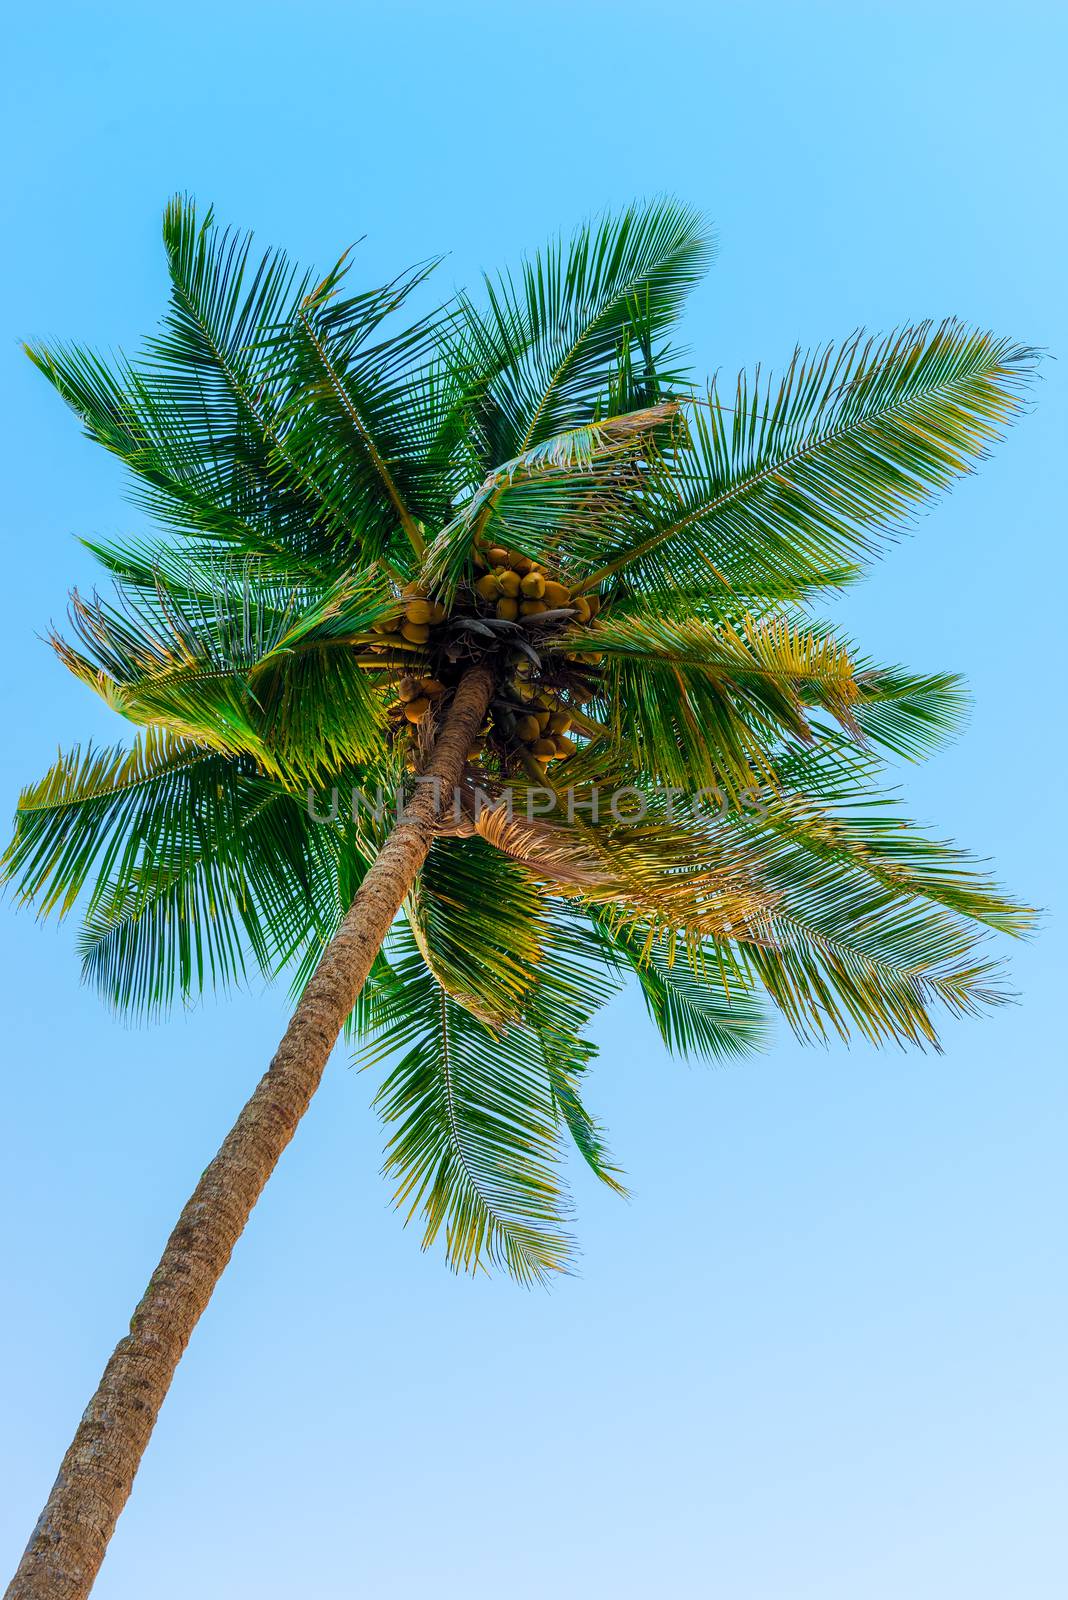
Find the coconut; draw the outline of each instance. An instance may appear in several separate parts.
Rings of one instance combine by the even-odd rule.
[[[541,574],[536,572],[530,572],[520,580],[521,593],[527,599],[541,599],[545,592],[545,581]]]
[[[597,616],[601,608],[601,600],[598,593],[593,592],[585,597],[589,611],[591,620]]]
[[[409,601],[406,606],[406,616],[409,621],[418,624],[429,624],[431,616],[431,606],[426,600],[417,598]]]
[[[538,758],[552,759],[557,754],[555,741],[547,738],[539,738],[532,744],[532,753]]]
[[[397,688],[397,692],[400,699],[405,702],[416,699],[423,692],[419,680],[410,676],[405,676],[400,679]]]
[[[574,753],[578,747],[573,741],[562,734],[557,733],[553,735],[557,755],[563,757]]]
[[[507,620],[516,620],[519,614],[519,604],[514,598],[503,597],[497,601],[496,611],[498,617]]]
[[[532,569],[534,564],[529,558],[516,552],[512,552],[510,559],[510,563],[513,569],[521,576],[528,574]]]
[[[495,600],[500,592],[497,578],[494,573],[488,573],[475,583],[475,591],[482,598],[486,600]]]
[[[563,584],[553,580],[545,580],[543,588],[542,597],[550,608],[555,608],[564,606],[570,603],[571,598],[569,589]]]
[[[549,726],[549,731],[555,735],[568,732],[572,725],[572,719],[565,711],[555,711],[550,715]]]
[[[404,715],[408,721],[414,724],[421,720],[430,708],[430,700],[423,695],[405,704]]]
[[[534,599],[530,599],[520,603],[520,615],[530,617],[539,615],[547,611],[548,607],[540,600]]]
[[[427,598],[427,592],[424,586],[418,581],[412,581],[403,587],[401,593],[406,597]]]
[[[445,621],[448,614],[445,607],[438,602],[430,602],[430,614],[429,621],[431,626],[435,626],[439,625]]]
[[[515,572],[509,569],[502,569],[497,575],[498,585],[502,594],[513,599],[519,596],[521,584],[520,576]]]
[[[406,621],[402,624],[401,631],[403,638],[412,643],[426,643],[429,638],[429,626],[424,623],[418,623]]]
[[[576,611],[577,616],[577,620],[583,623],[589,623],[592,616],[589,603],[584,596],[577,596],[573,598],[572,603]]]
[[[436,698],[445,692],[445,685],[435,678],[428,677],[419,680],[418,688],[420,693],[431,698]]]
[[[519,738],[528,744],[539,740],[542,730],[540,722],[536,716],[528,714],[518,718],[516,722],[516,731]]]
[[[540,709],[534,712],[534,716],[538,723],[540,731],[544,733],[547,729],[549,725],[551,713],[548,709]]]
[[[510,562],[509,552],[501,546],[490,546],[486,552],[487,558],[491,565],[495,567],[502,566],[508,566]]]

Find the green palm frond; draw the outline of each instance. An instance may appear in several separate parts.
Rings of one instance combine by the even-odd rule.
[[[962,679],[957,674],[943,673],[916,674],[899,667],[877,668],[858,662],[862,688],[861,697],[852,714],[864,739],[901,758],[914,761],[925,758],[952,740],[964,726],[970,706],[970,697]]]
[[[661,473],[649,476],[613,535],[596,526],[584,542],[576,531],[570,555],[588,590],[619,573],[652,595],[680,585],[721,586],[743,596],[781,595],[787,582],[798,598],[823,581],[827,569],[841,570],[874,554],[888,535],[962,474],[969,472],[1019,410],[1036,362],[1034,350],[949,322],[904,328],[877,342],[860,335],[809,357],[797,352],[779,385],[741,374],[729,405],[714,387],[690,415],[691,449],[677,452]]]
[[[64,916],[81,898],[84,919],[79,941],[84,973],[119,1008],[155,1014],[174,997],[243,980],[249,957],[268,975],[290,960],[321,928],[322,885],[329,880],[341,842],[338,830],[314,825],[302,803],[255,772],[177,737],[150,729],[129,749],[118,747],[71,752],[20,797],[15,836],[3,860],[3,875],[21,901]]]
[[[731,794],[769,779],[778,766],[780,744],[810,744],[830,736],[825,712],[851,740],[874,743],[891,754],[915,760],[927,755],[959,730],[968,702],[962,682],[951,674],[914,675],[901,668],[882,668],[857,653],[854,644],[830,626],[780,611],[759,621],[746,615],[737,625],[628,609],[616,612],[595,630],[567,635],[563,647],[580,657],[606,658],[606,682],[601,696],[615,747],[627,747],[628,763],[666,782],[687,786],[723,784]]]
[[[624,966],[635,975],[649,1014],[667,1048],[677,1055],[715,1060],[732,1059],[767,1048],[769,1030],[767,1013],[756,984],[739,970],[726,970],[717,958],[700,951],[672,958],[659,941],[649,942],[643,928],[617,926],[595,913],[594,923],[599,937],[605,942],[607,958]]]
[[[424,1249],[443,1231],[447,1258],[454,1269],[474,1272],[487,1266],[502,1266],[522,1283],[540,1282],[571,1267],[575,1247],[564,1227],[571,1208],[559,1174],[559,1130],[553,1095],[535,1032],[519,1026],[498,1034],[452,1000],[427,967],[414,941],[401,930],[391,935],[390,960],[379,961],[363,1019],[375,1036],[358,1057],[363,1066],[400,1054],[375,1099],[385,1123],[395,1128],[387,1148],[385,1172],[398,1183],[393,1200],[410,1221],[417,1214],[422,1219]]]
[[[329,886],[336,877],[335,857],[342,839],[329,829],[313,825],[297,799],[278,790],[256,793],[263,786],[254,782],[248,788],[215,794],[213,809],[174,817],[166,839],[152,855],[143,851],[135,866],[110,882],[85,915],[78,942],[84,974],[116,1009],[140,1015],[159,1015],[178,997],[185,1001],[244,982],[250,961],[267,979],[331,934]]]
[[[452,999],[492,1028],[502,1029],[520,1019],[531,990],[539,980],[546,930],[541,898],[534,883],[521,867],[479,839],[440,841],[433,846],[409,900],[408,918],[425,962]]]
[[[585,1078],[598,1052],[584,1035],[595,1014],[619,988],[619,979],[612,967],[604,962],[601,948],[582,914],[565,905],[547,903],[543,914],[546,925],[542,943],[542,961],[525,1006],[525,1021],[537,1036],[557,1111],[579,1152],[593,1173],[614,1192],[625,1195],[620,1172],[609,1153],[602,1128],[586,1107],[581,1093]]]
[[[441,841],[433,847],[407,907],[409,925],[426,965],[450,998],[491,1029],[503,1034],[518,1024],[536,1036],[557,1109],[587,1164],[610,1187],[620,1190],[617,1171],[608,1154],[599,1128],[582,1103],[580,1085],[596,1050],[582,1035],[594,1013],[617,987],[577,917],[544,899],[530,874],[479,838]]]
[[[223,776],[223,765],[212,753],[168,731],[149,729],[130,746],[77,748],[59,759],[42,779],[24,789],[19,798],[14,836],[3,858],[3,879],[22,904],[36,904],[41,915],[67,914],[86,888],[106,881],[141,849],[141,844],[188,787],[190,771],[194,782],[208,789]]]
[[[681,423],[681,410],[675,401],[666,401],[653,406],[587,423],[552,436],[493,470],[438,535],[423,564],[424,578],[438,592],[451,597],[460,579],[468,573],[476,541],[514,548],[534,558],[567,561],[567,531],[576,516],[584,528],[595,518],[610,523],[625,489],[633,489],[647,463],[669,446]]]
[[[371,656],[369,673],[355,648],[392,603],[368,574],[354,574],[334,586],[288,590],[200,559],[172,557],[164,569],[119,583],[117,605],[73,595],[69,616],[81,649],[55,634],[52,641],[63,663],[117,711],[138,724],[163,725],[222,754],[251,757],[273,775],[313,781],[351,764],[373,764],[380,754],[384,705],[374,686],[380,670]]]
[[[712,249],[708,232],[699,215],[671,200],[660,200],[581,227],[568,242],[560,239],[525,263],[517,279],[486,280],[487,306],[483,311],[465,298],[466,336],[454,359],[466,375],[463,398],[446,428],[454,433],[474,429],[481,436],[486,466],[518,457],[547,438],[589,421],[618,379],[620,357],[632,333],[639,335],[648,376],[641,405],[660,399],[661,387],[682,381],[662,343],[690,290],[703,274]]]
[[[648,614],[608,620],[594,631],[565,637],[564,649],[606,658],[609,677],[605,697],[611,709],[613,742],[631,748],[634,765],[666,782],[684,787],[724,783],[733,795],[771,774],[774,746],[784,738],[810,742],[814,737],[807,711],[820,706],[851,731],[857,731],[854,709],[862,694],[849,646],[826,631],[796,626],[783,616],[761,622],[745,618],[739,630],[694,618],[686,621]]]
[[[333,283],[307,297],[278,341],[280,358],[286,365],[287,394],[283,422],[287,452],[308,467],[329,509],[344,525],[359,530],[361,558],[366,561],[381,555],[407,569],[413,554],[423,554],[422,518],[439,524],[447,498],[449,475],[432,456],[439,404],[429,389],[440,346],[454,320],[453,312],[435,312],[393,333],[387,323],[437,264],[432,263],[371,292],[338,299]]]
[[[268,252],[257,262],[251,257],[251,240],[216,229],[210,212],[199,222],[193,205],[179,198],[168,207],[164,220],[164,238],[172,280],[172,296],[162,333],[152,340],[136,365],[123,357],[110,361],[75,345],[27,346],[29,355],[81,418],[88,434],[122,459],[134,474],[137,500],[157,519],[186,536],[191,534],[243,555],[280,555],[318,570],[331,563],[338,539],[351,551],[354,537],[331,523],[316,484],[287,451],[280,434],[284,391],[270,343],[312,287],[312,278],[297,273],[278,252]]]
[[[853,795],[846,805],[820,804],[808,794],[762,791],[756,808],[728,814],[723,825],[748,840],[763,833],[846,871],[864,873],[888,891],[945,907],[957,916],[1018,938],[1032,932],[1037,912],[1008,897],[972,854],[944,841],[926,838],[903,813],[891,797],[872,787],[861,799]]]
[[[770,831],[762,836],[761,878],[769,892],[779,896],[763,927],[767,938],[733,948],[739,966],[761,982],[800,1038],[824,1038],[830,1029],[846,1039],[854,1030],[871,1041],[937,1045],[936,1016],[941,1008],[953,1015],[973,1015],[1006,999],[1000,962],[983,959],[980,939],[968,920],[923,894],[902,873],[901,881],[813,850],[797,840]]]

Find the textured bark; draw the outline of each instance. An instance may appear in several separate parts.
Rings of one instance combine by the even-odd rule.
[[[380,946],[431,845],[440,815],[434,786],[421,785],[366,876],[353,903],[304,992],[272,1062],[184,1209],[124,1337],[116,1348],[78,1428],[5,1600],[80,1600],[89,1593],[180,1358],[258,1198],[318,1086],[328,1058]],[[439,780],[445,798],[459,779],[468,749],[485,714],[493,680],[484,668],[473,668],[461,682],[426,772]]]

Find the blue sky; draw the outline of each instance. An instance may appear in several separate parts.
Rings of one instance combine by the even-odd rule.
[[[1035,409],[988,463],[895,548],[839,612],[875,657],[966,673],[977,705],[960,743],[902,779],[919,818],[994,857],[1006,882],[1050,911],[1042,937],[1013,955],[1021,1004],[984,1022],[948,1025],[944,1056],[797,1048],[781,1030],[769,1055],[718,1071],[671,1061],[627,995],[602,1018],[593,1098],[635,1192],[624,1205],[576,1173],[583,1275],[545,1294],[452,1278],[388,1209],[369,1082],[341,1054],[261,1204],[184,1361],[96,1591],[102,1600],[384,1596],[729,1596],[731,1600],[1050,1600],[1065,1593],[1064,1129],[1061,787],[1064,363],[1047,362]],[[106,346],[135,344],[162,306],[161,206],[180,187],[309,262],[327,263],[356,236],[366,282],[444,250],[443,286],[467,282],[600,207],[670,189],[714,217],[721,253],[685,324],[699,368],[783,363],[794,344],[951,312],[1064,355],[1064,9],[1055,5],[924,4],[495,4],[60,4],[9,22],[1,276],[5,571],[3,804],[74,740],[115,730],[37,638],[90,565],[71,535],[138,531],[119,476],[18,353],[19,337],[70,336]],[[79,984],[71,930],[43,928],[5,908],[1,919],[6,1133],[0,1212],[7,1312],[0,1323],[4,1463],[0,1464],[0,1566],[13,1567],[79,1414],[188,1192],[270,1055],[285,1019],[284,995],[254,992],[139,1032],[117,1024]]]

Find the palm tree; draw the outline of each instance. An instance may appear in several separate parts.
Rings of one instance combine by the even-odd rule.
[[[935,1012],[970,1013],[1004,997],[995,967],[978,948],[983,928],[1019,933],[1029,920],[961,851],[918,836],[880,785],[889,758],[921,758],[955,727],[964,700],[958,680],[874,665],[812,608],[859,575],[882,541],[979,457],[1021,406],[1033,352],[949,321],[792,356],[781,379],[697,389],[668,343],[683,302],[711,253],[700,219],[666,200],[585,226],[470,298],[399,319],[409,300],[425,301],[426,266],[371,291],[348,292],[346,258],[319,282],[173,201],[163,226],[173,292],[163,324],[137,361],[107,361],[80,347],[33,347],[29,353],[95,438],[130,467],[141,507],[174,538],[91,546],[114,582],[113,598],[72,596],[69,636],[52,638],[62,662],[140,730],[129,746],[75,749],[22,795],[4,870],[18,897],[46,913],[80,909],[83,970],[114,1006],[146,1014],[254,971],[291,978],[296,1009],[272,1063],[194,1191],[75,1435],[8,1595],[61,1600],[88,1594],[180,1356],[261,1191],[314,1093],[339,1032],[349,1027],[369,1060],[392,1062],[378,1094],[396,1203],[459,1269],[500,1266],[525,1283],[566,1271],[574,1256],[559,1162],[565,1134],[611,1188],[622,1183],[583,1097],[594,1011],[626,979],[634,979],[668,1048],[700,1056],[734,1056],[764,1041],[766,995],[802,1039],[858,1031],[871,1040],[936,1045]],[[398,820],[389,796],[408,785]]]

